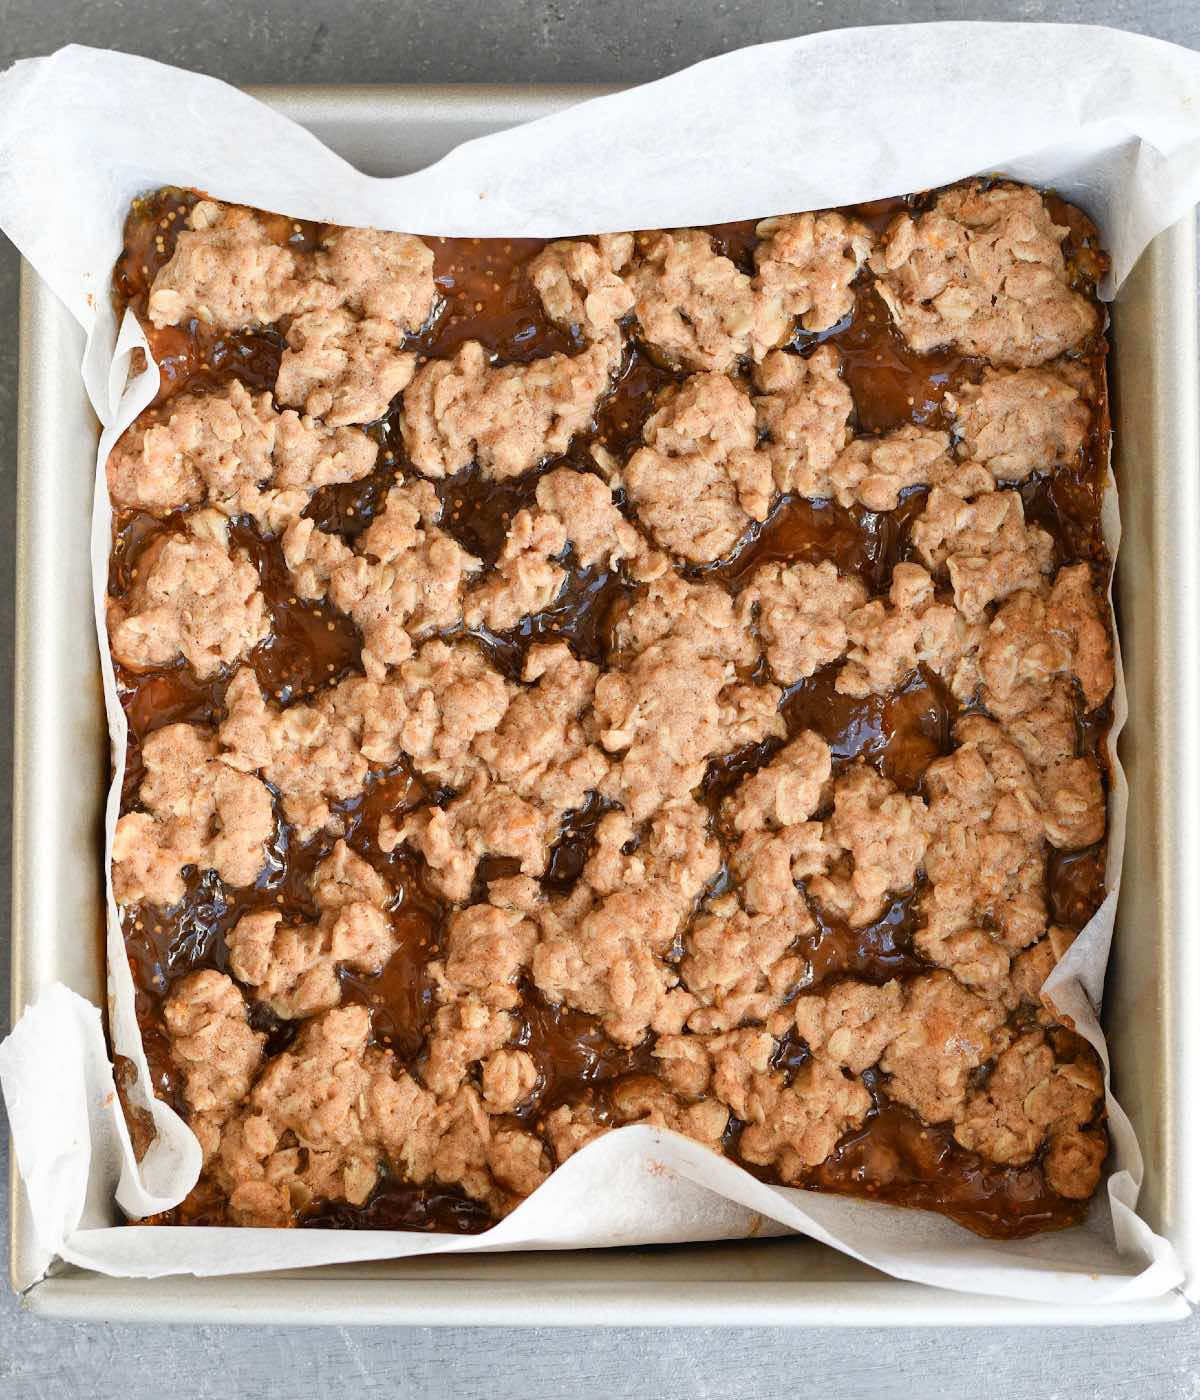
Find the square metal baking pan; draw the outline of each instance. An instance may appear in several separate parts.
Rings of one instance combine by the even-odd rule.
[[[1193,714],[1200,687],[1200,473],[1194,222],[1190,218],[1163,233],[1146,252],[1114,307],[1116,458],[1125,524],[1116,588],[1132,715],[1120,747],[1132,787],[1124,891],[1105,1010],[1118,1092],[1147,1154],[1141,1212],[1180,1252],[1191,1293],[1200,1279],[1200,1121],[1188,1102],[1200,1035],[1200,863],[1188,853],[1200,828],[1200,740]],[[1059,1309],[899,1283],[807,1239],[565,1253],[451,1256],[218,1279],[117,1280],[62,1266],[31,1288],[34,1254],[29,1213],[14,1169],[12,1181],[12,1279],[31,1310],[47,1315],[121,1320],[453,1324],[803,1325],[1113,1323],[1180,1318],[1188,1309],[1179,1294],[1131,1305]],[[102,906],[97,851],[103,801],[105,733],[88,576],[88,533],[96,427],[79,377],[82,333],[28,265],[22,281],[13,874],[13,1016],[58,979],[99,1004],[105,992],[97,923]],[[462,141],[598,94],[599,88],[273,88],[256,93],[365,171],[389,176],[422,167]],[[113,1224],[116,1207],[100,1200],[87,1223]]]

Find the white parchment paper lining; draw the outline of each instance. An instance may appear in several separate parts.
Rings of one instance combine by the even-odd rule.
[[[123,55],[77,47],[15,65],[0,78],[0,225],[88,332],[82,376],[101,423],[92,560],[101,638],[110,512],[101,468],[111,444],[155,393],[157,369],[127,383],[130,351],[144,342],[132,317],[118,329],[107,296],[124,216],[135,194],[177,183],[296,217],[448,235],[546,236],[723,221],[884,197],[994,170],[1058,189],[1097,219],[1113,257],[1111,295],[1151,237],[1186,213],[1200,197],[1200,54],[1127,33],[1078,26],[945,24],[838,31],[736,52],[669,78],[461,146],[428,170],[391,180],[365,177],[288,120],[221,82]],[[1127,1117],[1109,1094],[1113,1169],[1084,1226],[1022,1242],[986,1242],[938,1216],[763,1185],[732,1163],[675,1134],[634,1126],[606,1136],[573,1157],[502,1223],[478,1238],[401,1233],[88,1226],[98,1182],[135,1218],[166,1208],[185,1196],[200,1169],[199,1144],[170,1108],[147,1096],[160,1136],[139,1167],[115,1095],[98,1009],[57,985],[27,1011],[0,1050],[0,1070],[22,1178],[47,1264],[54,1257],[111,1275],[219,1274],[428,1253],[598,1246],[735,1237],[768,1230],[798,1230],[899,1278],[979,1293],[1057,1302],[1110,1302],[1159,1296],[1182,1278],[1172,1247],[1135,1215],[1143,1161]],[[1115,910],[1127,806],[1124,775],[1116,768],[1110,802],[1109,897],[1047,984],[1108,1065],[1097,1015]],[[109,890],[109,992],[112,1042],[146,1074],[127,963]],[[123,769],[125,725],[104,645],[100,647],[117,772]],[[1114,491],[1108,493],[1104,525],[1114,554],[1120,532]],[[1113,739],[1126,719],[1125,688],[1118,672]],[[114,784],[107,808],[110,842],[119,794]]]

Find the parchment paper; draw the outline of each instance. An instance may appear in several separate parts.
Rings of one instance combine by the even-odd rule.
[[[1127,33],[1077,26],[949,24],[840,31],[736,52],[664,80],[460,147],[427,171],[386,181],[361,175],[293,124],[223,83],[124,55],[75,47],[16,65],[0,78],[0,225],[88,331],[83,377],[102,425],[92,535],[99,636],[110,526],[102,463],[112,442],[155,393],[156,368],[127,383],[130,352],[143,341],[132,317],[118,331],[107,295],[125,213],[134,195],[171,182],[297,217],[449,235],[556,235],[723,221],[878,198],[995,170],[1058,189],[1097,219],[1113,257],[1110,295],[1152,236],[1188,211],[1200,195],[1200,54]],[[47,1263],[53,1256],[109,1274],[230,1273],[445,1251],[563,1248],[733,1237],[781,1229],[801,1231],[898,1277],[960,1290],[1050,1301],[1126,1301],[1163,1294],[1182,1278],[1173,1250],[1135,1215],[1143,1161],[1126,1115],[1108,1096],[1113,1168],[1083,1227],[1018,1243],[987,1242],[934,1215],[762,1185],[734,1164],[675,1134],[637,1126],[612,1133],[575,1155],[504,1222],[478,1238],[404,1233],[94,1227],[94,1200],[108,1189],[134,1218],[171,1206],[187,1193],[200,1167],[197,1141],[172,1111],[148,1094],[130,977],[109,889],[110,1023],[115,1048],[135,1062],[160,1135],[139,1168],[116,1100],[98,1010],[60,986],[47,991],[0,1048],[0,1070],[20,1168]],[[1108,1064],[1096,1016],[1114,916],[1127,808],[1125,779],[1117,767],[1110,797],[1109,897],[1054,973],[1048,988]],[[125,727],[105,645],[101,647],[116,771],[123,770]],[[1104,526],[1114,554],[1119,536],[1115,491],[1108,492]],[[1125,688],[1118,672],[1113,741],[1126,717]],[[116,820],[116,784],[108,801],[108,840]]]

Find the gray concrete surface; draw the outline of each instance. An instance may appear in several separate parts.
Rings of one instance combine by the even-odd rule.
[[[41,1322],[21,1313],[14,1298],[0,1291],[0,1395],[6,1400],[149,1399],[168,1395],[249,1399],[383,1393],[400,1397],[604,1397],[763,1397],[945,1395],[970,1400],[1200,1400],[1200,1318],[1174,1327],[1110,1330],[820,1332],[754,1331],[493,1331],[158,1328]],[[1105,23],[1200,47],[1200,4],[1195,0],[848,0],[557,0],[53,0],[0,0],[0,67],[73,41],[124,49],[240,82],[638,82],[741,45],[846,25],[971,18]],[[8,796],[11,747],[12,572],[15,452],[17,258],[0,236],[0,418],[0,1030],[7,1030]],[[0,1180],[6,1179],[7,1134],[0,1123]],[[7,1233],[0,1201],[0,1237]]]

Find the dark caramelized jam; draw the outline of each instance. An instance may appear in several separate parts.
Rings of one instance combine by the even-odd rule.
[[[271,635],[252,653],[251,662],[263,691],[280,702],[312,697],[317,691],[360,669],[361,638],[353,622],[326,600],[315,602],[296,598],[277,539],[263,539],[250,523],[234,523],[230,531],[231,541],[246,553],[256,566],[271,615]]]
[[[169,187],[134,201],[125,224],[123,248],[115,266],[113,279],[114,295],[120,305],[130,307],[144,318],[148,293],[156,275],[174,254],[178,232],[185,226],[187,215],[200,197],[193,191]]]
[[[369,526],[384,505],[388,491],[398,481],[397,454],[386,445],[373,472],[357,481],[320,487],[313,495],[303,515],[312,519],[321,531],[339,535],[348,543]],[[384,436],[385,445],[391,438]]]
[[[596,829],[606,812],[613,810],[614,804],[593,793],[584,807],[567,814],[562,824],[559,836],[552,850],[542,884],[550,894],[566,894],[575,885],[591,852]]]
[[[481,559],[486,566],[495,564],[503,548],[514,517],[521,511],[533,508],[538,480],[553,466],[562,465],[556,461],[543,468],[506,481],[489,481],[474,465],[436,485],[442,505],[441,526],[470,553]]]
[[[813,1189],[938,1210],[983,1235],[1012,1238],[1077,1222],[1087,1206],[1053,1194],[1036,1159],[1022,1167],[1001,1168],[958,1146],[948,1125],[928,1126],[887,1098],[886,1076],[865,1073],[875,1103],[865,1122],[801,1182]],[[310,878],[334,842],[326,834],[302,843],[279,813],[270,861],[252,888],[231,891],[211,872],[185,870],[187,897],[170,911],[138,906],[124,911],[126,945],[155,1093],[186,1112],[162,1020],[162,1006],[175,980],[198,968],[226,969],[228,932],[247,911],[275,909],[288,924],[314,920]],[[429,965],[440,953],[448,909],[428,892],[413,856],[379,848],[380,821],[446,798],[401,766],[371,775],[363,792],[339,808],[349,845],[389,880],[397,952],[375,976],[340,972],[343,999],[371,1008],[373,1040],[418,1074],[435,1002]],[[449,357],[473,339],[503,364],[582,349],[582,341],[547,320],[528,273],[542,240],[432,239],[439,304],[411,347],[423,356]],[[207,390],[236,378],[256,393],[273,389],[287,326],[220,334],[199,323],[157,329],[146,320],[149,285],[170,256],[195,193],[167,190],[134,204],[113,279],[117,303],[140,314],[162,374],[158,414],[181,389]],[[857,760],[872,763],[903,791],[918,792],[928,763],[950,751],[958,706],[936,675],[916,670],[891,696],[859,699],[838,694],[835,665],[788,689],[782,707],[789,737],[812,728],[831,746],[836,771]],[[560,466],[595,471],[591,448],[623,462],[639,443],[644,422],[683,376],[657,363],[631,335],[622,368],[592,427],[560,458],[511,482],[488,482],[473,467],[437,484],[444,529],[487,566],[495,564],[517,511],[531,507],[541,472]],[[919,355],[905,345],[868,277],[861,278],[851,314],[826,333],[796,332],[790,351],[804,355],[824,341],[837,346],[852,395],[855,432],[881,434],[908,422],[942,428],[945,390],[980,377],[982,362],[948,352]],[[876,594],[886,592],[926,493],[915,489],[891,513],[785,497],[728,561],[685,572],[739,590],[762,564],[831,561]],[[328,604],[296,598],[278,544],[247,518],[232,521],[231,538],[256,566],[272,618],[272,636],[247,658],[264,690],[280,706],[301,703],[361,668],[355,624]],[[586,1099],[599,1121],[609,1122],[611,1089],[629,1076],[654,1074],[653,1037],[631,1050],[612,1043],[595,1017],[549,1002],[528,982],[522,988],[517,1041],[538,1065],[539,1084],[512,1119],[539,1133],[553,1108]],[[1102,586],[1109,570],[1099,520],[1110,435],[1101,338],[1081,356],[1093,379],[1095,403],[1091,433],[1075,464],[1021,486],[1027,516],[1052,534],[1058,563],[1089,562]],[[598,665],[613,661],[612,626],[634,593],[618,572],[579,568],[566,552],[567,583],[551,607],[502,635],[480,630],[474,638],[504,675],[518,681],[529,645],[558,639]],[[796,941],[805,969],[800,990],[848,976],[879,983],[926,968],[913,946],[924,876],[865,928],[852,929],[811,901],[815,927]],[[228,672],[204,681],[180,664],[140,674],[118,666],[118,686],[131,734],[121,810],[138,803],[142,741],[157,728],[176,721],[214,727],[223,719]],[[454,1188],[418,1187],[386,1175],[363,1206],[314,1202],[297,1220],[303,1228],[376,1228],[476,1232],[493,1223],[487,1211]],[[391,486],[409,471],[396,405],[368,430],[382,448],[377,466],[365,480],[318,489],[305,513],[322,529],[352,542],[380,510]],[[1078,930],[1104,898],[1104,849],[1050,855],[1045,891],[1054,922]],[[114,518],[110,592],[119,601],[134,586],[147,550],[184,524],[185,511],[164,520],[129,511]],[[565,896],[579,879],[608,803],[596,796],[564,819],[542,883],[549,896]],[[1073,283],[1090,296],[1105,266],[1094,228],[1079,212],[1048,195],[1050,211],[1069,231],[1065,251]],[[699,792],[720,831],[719,806],[744,777],[766,764],[785,740],[773,739],[713,760]],[[757,237],[753,220],[710,228],[715,247],[752,274]],[[223,1224],[226,1208],[210,1181],[161,1223]],[[1110,708],[1079,716],[1080,749],[1106,765]],[[250,1017],[274,1055],[290,1046],[297,1027],[255,1002]],[[273,217],[270,236],[303,252],[319,246],[325,229]],[[850,211],[880,233],[901,209],[925,204],[927,198],[881,200]],[[774,1068],[791,1077],[810,1056],[804,1042],[789,1033],[781,1042]],[[513,873],[511,861],[487,860],[477,882]],[[741,1125],[732,1120],[725,1145],[737,1160]]]
[[[427,911],[412,909],[397,911],[392,918],[392,926],[400,946],[381,971],[372,976],[342,970],[340,974],[343,1002],[367,1005],[372,1011],[372,1032],[375,1042],[404,1060],[413,1060],[420,1051],[433,1009],[433,984],[426,967],[435,952],[437,925],[435,918]]]
[[[1087,1203],[1069,1200],[1050,1192],[1037,1159],[1020,1167],[1000,1167],[959,1146],[949,1125],[928,1126],[903,1106],[883,1100],[861,1129],[847,1135],[825,1162],[805,1175],[803,1183],[807,1188],[939,1211],[979,1234],[1010,1240],[1079,1223],[1086,1215]]]
[[[911,935],[919,923],[914,892],[893,900],[881,916],[865,927],[851,928],[843,920],[823,909],[817,901],[810,901],[818,926],[818,933],[810,939],[801,939],[801,947],[806,951],[810,970],[810,985],[817,985],[829,979],[849,977],[878,984],[923,970],[926,965],[911,949]]]
[[[548,320],[528,276],[528,265],[546,244],[542,239],[475,239],[437,238],[430,241],[434,251],[434,278],[446,307],[432,328],[414,342],[417,349],[432,357],[451,357],[467,340],[477,341],[504,362],[519,362],[555,352],[569,353],[580,348],[567,334]]]
[[[832,561],[842,573],[858,575],[873,594],[887,591],[895,564],[906,556],[910,523],[924,509],[925,490],[907,491],[894,511],[878,513],[857,505],[847,508],[833,502],[784,495],[763,524],[751,530],[732,560],[694,571],[703,576],[724,579],[737,590],[760,565]]]
[[[643,424],[657,406],[663,391],[681,381],[682,374],[657,366],[635,343],[628,352],[612,392],[598,410],[594,441],[619,460],[624,460],[630,452],[640,444]]]
[[[653,1074],[652,1037],[630,1050],[614,1044],[594,1017],[567,1007],[549,1005],[535,987],[526,987],[521,1015],[523,1025],[516,1042],[529,1052],[538,1067],[541,1081],[536,1094],[520,1116],[539,1118],[558,1105],[579,1098],[584,1090],[590,1094],[630,1073]]]
[[[513,629],[498,634],[481,628],[474,633],[497,669],[514,680],[521,676],[526,653],[532,644],[566,642],[579,657],[599,664],[606,659],[606,641],[610,630],[608,624],[614,608],[628,592],[620,577],[600,567],[572,570],[560,595],[548,609],[525,618]]]
[[[143,327],[160,370],[161,383],[151,407],[162,405],[185,388],[196,389],[205,386],[215,386],[236,377],[252,392],[260,393],[273,389],[284,347],[284,340],[276,331],[250,330],[233,333],[217,334],[201,323],[194,321],[186,328],[171,326],[156,328],[146,322]]]
[[[1102,843],[1076,852],[1052,852],[1048,862],[1047,879],[1051,914],[1054,922],[1074,930],[1082,929],[1097,911],[1105,896],[1104,882],[1106,858],[1105,847]]]
[[[843,357],[843,373],[854,398],[857,431],[867,434],[882,434],[908,423],[938,427],[943,393],[971,376],[979,363],[947,351],[921,355],[909,349],[893,325],[889,311],[873,287],[868,285],[859,290],[848,327],[827,339],[836,344]]]
[[[488,1209],[456,1188],[418,1187],[386,1175],[362,1206],[331,1202],[322,1203],[301,1214],[297,1222],[299,1228],[338,1229],[403,1230],[464,1234],[479,1234],[495,1223]]]

